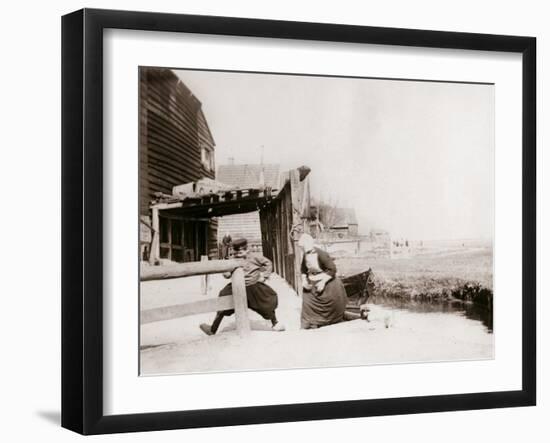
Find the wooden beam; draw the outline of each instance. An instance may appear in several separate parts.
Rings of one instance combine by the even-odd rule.
[[[183,304],[173,305],[145,310],[140,313],[140,324],[142,325],[154,322],[169,320],[182,317],[230,309],[234,309],[234,305],[233,296],[225,296],[223,297],[214,298]]]
[[[293,210],[301,211],[302,185],[299,176],[299,172],[296,168],[290,171],[290,177],[291,195]]]
[[[214,260],[203,262],[190,262],[164,266],[142,266],[140,274],[140,281],[160,280],[187,277],[196,275],[209,274],[228,272],[232,272],[237,268],[243,264],[243,260]]]
[[[210,194],[193,198],[189,197],[182,201],[160,202],[151,204],[150,208],[156,208],[160,210],[180,209],[189,210],[202,210],[203,212],[209,208],[213,209],[220,208],[235,208],[235,205],[244,204],[252,208],[251,211],[256,210],[253,206],[270,201],[273,196],[277,196],[280,190],[267,188],[265,190],[245,189],[238,189],[216,194]],[[230,210],[227,214],[231,214]],[[239,211],[238,207],[236,210]]]
[[[162,217],[168,219],[170,219],[182,221],[203,222],[207,222],[211,219],[208,217],[194,217],[190,216],[180,215],[177,213],[175,213],[167,211],[163,211],[162,213]]]
[[[171,218],[164,221],[166,221],[168,238],[168,246],[169,244],[168,251],[168,258],[171,262],[173,258],[172,255],[172,222]]]
[[[299,175],[300,173],[298,169],[290,170],[290,185],[292,209],[289,217],[292,225],[295,229],[301,223],[303,228],[305,224],[301,217],[302,215],[302,201],[305,196],[303,189],[306,183],[301,181]],[[298,246],[298,238],[289,238],[289,242],[291,242],[294,262],[292,266],[294,284],[296,292],[301,296],[303,291],[301,283],[301,267],[302,255],[299,247]]]
[[[237,331],[240,336],[246,336],[250,334],[250,324],[248,318],[248,307],[244,275],[244,270],[240,267],[235,269],[232,275],[232,289],[234,304]]]
[[[302,182],[302,194],[300,212],[300,216],[303,218],[308,218],[310,215],[311,202],[310,193],[310,186],[309,179],[306,177]],[[309,229],[303,231],[309,233]],[[306,226],[309,228],[309,224],[306,223]]]
[[[159,203],[153,204],[151,205],[151,209],[155,210],[163,210],[180,208],[183,206],[183,202],[175,202],[171,203]]]

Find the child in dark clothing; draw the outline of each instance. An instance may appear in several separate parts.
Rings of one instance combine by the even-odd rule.
[[[247,243],[247,239],[238,239],[233,241],[234,257],[244,259],[243,266],[246,290],[248,307],[259,314],[265,319],[270,320],[272,324],[272,330],[277,331],[285,331],[284,326],[276,319],[275,310],[278,305],[278,298],[276,292],[269,286],[264,283],[272,271],[272,264],[270,260],[259,254],[254,254],[248,251]],[[212,335],[216,333],[224,316],[229,316],[233,314],[235,310],[230,310],[218,311],[212,325],[204,324],[200,325],[201,330],[208,335]],[[230,282],[220,291],[219,296],[227,296],[232,295],[232,286]],[[231,276],[227,273],[226,278]]]

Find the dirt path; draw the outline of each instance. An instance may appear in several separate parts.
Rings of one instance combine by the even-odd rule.
[[[275,276],[270,282],[279,295],[278,317],[287,327],[286,332],[271,332],[266,321],[249,310],[253,331],[249,338],[239,338],[234,331],[234,318],[226,318],[218,334],[210,337],[204,335],[198,327],[199,323],[212,321],[212,315],[208,314],[149,324],[141,327],[141,369],[143,375],[197,372],[209,372],[287,368],[324,367],[406,362],[484,359],[493,358],[493,335],[487,334],[480,323],[459,316],[439,313],[418,313],[390,310],[373,304],[369,322],[357,320],[314,330],[299,330],[299,321],[301,300],[280,277]],[[141,304],[143,309],[202,298],[199,279],[179,279],[162,282],[149,282],[142,285]],[[226,282],[220,276],[214,276],[209,296],[214,296]]]

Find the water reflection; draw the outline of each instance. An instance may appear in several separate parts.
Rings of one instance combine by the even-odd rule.
[[[394,309],[398,309],[405,310],[417,313],[447,313],[451,315],[457,315],[481,322],[486,328],[488,333],[493,333],[493,315],[492,310],[485,306],[470,302],[466,302],[458,300],[438,301],[426,301],[406,300],[401,298],[379,297],[369,297],[369,302],[375,304]]]

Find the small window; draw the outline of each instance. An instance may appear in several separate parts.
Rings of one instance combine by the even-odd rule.
[[[210,153],[210,170],[214,170],[215,168],[214,152],[212,150]]]
[[[203,146],[201,149],[201,161],[204,168],[209,171],[214,169],[214,157],[212,152]]]

